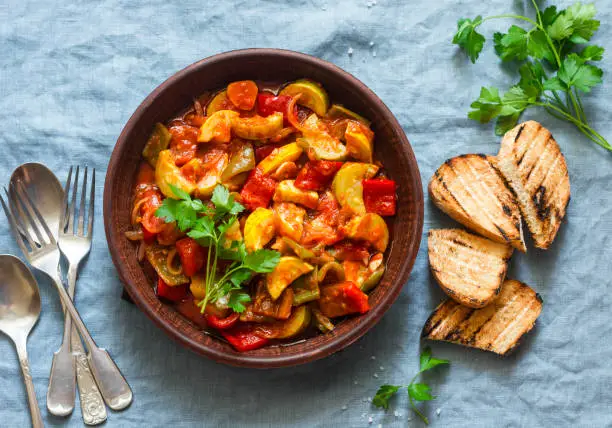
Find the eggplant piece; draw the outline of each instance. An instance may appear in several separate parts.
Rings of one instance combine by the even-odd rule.
[[[167,261],[169,250],[167,247],[156,245],[151,245],[146,248],[145,252],[147,259],[162,280],[169,286],[175,286],[189,283],[189,277],[182,273],[172,273],[168,267]]]

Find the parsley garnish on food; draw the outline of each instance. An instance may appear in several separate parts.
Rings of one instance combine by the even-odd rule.
[[[591,89],[602,82],[603,70],[590,63],[602,60],[604,48],[596,45],[587,45],[599,27],[600,21],[593,19],[596,13],[595,5],[578,2],[559,12],[555,6],[550,6],[542,12],[535,1],[531,0],[536,14],[534,19],[520,15],[506,14],[486,17],[478,16],[473,20],[463,18],[458,21],[458,28],[452,43],[459,45],[475,63],[485,43],[485,37],[476,29],[487,20],[502,18],[511,18],[530,23],[528,30],[513,24],[506,33],[494,33],[494,45],[497,55],[504,61],[515,61],[519,63],[520,80],[505,93],[501,95],[496,87],[483,87],[478,99],[471,104],[472,109],[468,114],[469,118],[485,123],[497,117],[496,134],[501,135],[516,125],[521,115],[529,107],[540,106],[556,118],[572,123],[591,140],[608,150],[612,151],[612,145],[600,134],[590,126],[582,105],[581,93],[589,93]]]
[[[412,410],[427,424],[429,423],[428,418],[422,414],[416,406],[415,401],[430,401],[436,397],[430,394],[431,389],[428,384],[415,382],[418,376],[424,372],[432,369],[440,365],[451,364],[448,360],[433,358],[431,348],[427,347],[422,351],[420,358],[420,370],[412,379],[409,385],[392,385],[386,384],[381,386],[372,400],[372,404],[378,407],[384,408],[385,410],[389,408],[389,400],[402,388],[407,388],[409,400]]]
[[[211,199],[214,209],[198,199],[192,199],[189,194],[169,183],[172,192],[178,199],[166,198],[154,214],[158,217],[164,218],[167,223],[176,222],[178,228],[203,246],[209,248],[205,268],[205,280],[206,296],[199,304],[203,313],[208,302],[213,303],[223,297],[228,296],[228,306],[236,312],[242,313],[245,309],[245,304],[251,301],[250,295],[243,290],[242,284],[251,278],[254,273],[267,273],[273,271],[280,259],[280,252],[263,249],[248,253],[242,240],[226,240],[226,232],[238,221],[237,217],[244,209],[223,185],[216,185]],[[218,263],[220,259],[233,261],[225,271],[217,272]]]

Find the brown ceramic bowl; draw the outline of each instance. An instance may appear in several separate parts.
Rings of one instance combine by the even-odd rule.
[[[112,153],[106,177],[104,193],[104,220],[107,239],[112,258],[128,293],[141,310],[171,337],[191,350],[220,362],[238,366],[265,368],[297,365],[325,357],[353,343],[375,325],[396,299],[408,278],[419,249],[423,223],[423,201],[422,186],[415,156],[401,126],[383,102],[359,80],[331,63],[301,53],[271,49],[247,49],[219,54],[200,61],[180,71],[161,84],[140,105],[125,126]],[[135,246],[123,236],[130,227],[131,195],[143,147],[151,130],[156,122],[164,122],[191,105],[194,96],[221,88],[233,81],[247,79],[281,83],[305,77],[320,82],[328,92],[332,102],[339,103],[371,120],[375,138],[375,157],[382,161],[389,176],[398,183],[398,211],[391,228],[391,244],[387,252],[387,270],[380,284],[370,295],[371,310],[364,315],[350,317],[338,324],[332,333],[317,336],[289,346],[271,346],[243,353],[236,352],[229,344],[204,333],[169,306],[160,301],[137,259]]]

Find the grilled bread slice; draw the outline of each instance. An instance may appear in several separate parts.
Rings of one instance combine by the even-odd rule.
[[[448,160],[440,166],[431,179],[429,185],[429,192],[433,201],[439,208],[461,224],[486,237],[500,243],[508,243],[521,251],[526,251],[522,233],[522,226],[519,208],[513,194],[506,186],[502,178],[493,166],[491,157],[484,155],[469,154],[456,157]]]
[[[489,304],[497,297],[505,277],[513,248],[508,244],[503,244],[472,234],[460,229],[431,229],[428,235],[428,252],[431,271],[442,289],[451,298],[462,305],[474,308],[481,308]]]
[[[534,121],[529,121],[516,126],[504,135],[495,165],[514,191],[525,220],[532,235],[537,248],[546,249],[550,246],[555,237],[566,212],[566,208],[570,198],[570,184],[568,171],[565,159],[551,133],[539,123]]]
[[[460,305],[450,299],[439,305],[426,322],[422,333],[422,337],[432,340],[446,341],[505,355],[517,346],[521,337],[532,329],[542,309],[542,300],[538,294],[528,286],[516,280],[506,280],[498,297],[489,305],[480,309],[475,309]]]

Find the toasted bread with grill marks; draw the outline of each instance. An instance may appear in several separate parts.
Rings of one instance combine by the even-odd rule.
[[[511,191],[507,188],[502,178],[492,164],[492,157],[484,155],[469,154],[456,157],[448,160],[436,171],[429,184],[429,192],[433,201],[439,208],[461,224],[486,237],[500,243],[508,243],[521,251],[526,251],[522,233],[522,226],[519,208],[515,198]]]
[[[474,308],[480,308],[489,304],[497,297],[505,277],[513,248],[508,244],[503,244],[472,234],[460,229],[431,229],[428,234],[428,250],[430,266],[433,275],[445,293],[454,300],[462,305]]]
[[[515,280],[505,280],[499,295],[490,305],[480,309],[474,309],[461,305],[450,299],[446,300],[436,308],[425,324],[422,333],[422,337],[432,340],[447,341],[496,353],[500,355],[506,355],[517,346],[521,337],[532,329],[542,309],[542,300],[537,293],[527,285]]]
[[[551,133],[539,123],[534,121],[528,121],[518,125],[503,136],[500,150],[494,163],[496,167],[504,177],[516,195],[522,213],[537,248],[546,249],[551,245],[566,213],[566,208],[570,199],[570,186],[569,175],[565,159]]]

